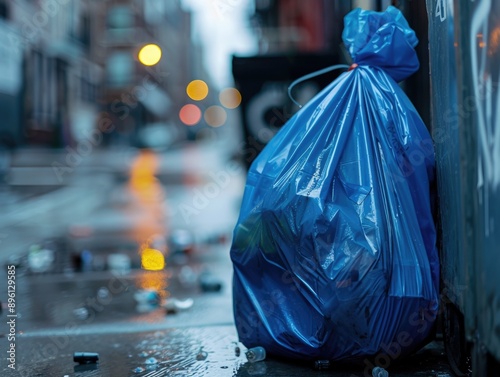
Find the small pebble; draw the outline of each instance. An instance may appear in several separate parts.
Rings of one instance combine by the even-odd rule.
[[[73,358],[74,362],[78,362],[80,364],[93,364],[98,362],[99,360],[99,354],[94,352],[76,352],[73,354]]]
[[[158,363],[158,360],[156,358],[152,357],[151,357],[145,360],[145,362],[146,365],[153,365]]]
[[[109,290],[105,287],[100,287],[97,293],[97,296],[102,299],[104,299],[108,298],[110,294]]]
[[[89,318],[89,313],[88,309],[84,307],[81,307],[73,310],[73,315],[79,320],[85,320]]]
[[[133,368],[133,372],[136,373],[140,373],[145,371],[145,369],[141,367],[136,367],[134,370]]]
[[[201,347],[197,355],[196,354],[196,359],[199,361],[205,360],[207,358],[208,354],[206,351],[203,351],[203,347]]]
[[[376,366],[372,371],[372,376],[375,377],[389,377],[389,373],[383,368]]]
[[[325,370],[330,369],[330,361],[328,360],[316,360],[314,363],[314,369],[319,370]]]
[[[216,277],[210,274],[204,274],[200,276],[200,287],[203,292],[217,292],[221,291],[222,287],[222,282]]]

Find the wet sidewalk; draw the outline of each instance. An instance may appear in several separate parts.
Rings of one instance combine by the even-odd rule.
[[[3,305],[0,327],[1,376],[215,376],[364,376],[366,365],[336,366],[330,370],[316,371],[311,364],[268,358],[264,362],[248,363],[245,356],[246,347],[239,343],[233,320],[231,286],[232,270],[229,254],[231,232],[237,217],[245,178],[243,168],[229,158],[218,145],[193,145],[163,154],[141,153],[133,149],[115,154],[97,152],[81,163],[54,192],[30,197],[12,209],[11,215],[2,218],[4,234],[0,259],[2,265],[16,263],[15,371],[8,367],[7,355],[10,347],[5,284],[1,284],[0,295]],[[390,365],[390,376],[446,376],[449,371],[441,342],[435,342],[402,363]],[[159,249],[165,256],[165,267],[157,271],[140,268],[149,262],[140,256],[147,248]],[[29,245],[49,239],[42,247],[53,248],[53,261],[45,266],[43,260],[29,259]],[[95,352],[99,354],[99,363],[80,365],[73,361],[73,352]],[[7,281],[6,269],[1,268],[0,281]],[[27,268],[37,262],[38,271]],[[54,161],[54,156],[48,156],[45,161]],[[29,180],[29,175],[16,178]]]

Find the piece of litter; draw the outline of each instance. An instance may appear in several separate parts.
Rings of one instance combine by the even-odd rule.
[[[376,366],[372,371],[372,376],[375,377],[389,377],[389,373],[383,368]]]
[[[331,366],[331,364],[329,360],[317,360],[315,361],[314,362],[314,369],[317,370],[326,370],[330,368]]]
[[[203,292],[219,292],[222,288],[222,282],[216,277],[210,274],[204,273],[206,274],[201,275],[199,279],[200,287]]]
[[[196,354],[196,359],[200,361],[205,360],[207,358],[208,354],[206,351],[203,351],[203,347],[201,347],[197,355]]]
[[[194,302],[192,298],[188,298],[184,300],[180,300],[173,298],[171,298],[166,301],[162,306],[166,309],[167,313],[172,314],[179,312],[177,311],[186,310],[190,308],[191,308]]]
[[[252,363],[264,360],[266,357],[266,352],[264,348],[259,346],[247,350],[245,354],[247,358],[248,361]]]
[[[98,353],[86,352],[75,352],[73,356],[73,358],[74,362],[78,362],[80,364],[90,364],[97,363],[99,359],[99,355]]]

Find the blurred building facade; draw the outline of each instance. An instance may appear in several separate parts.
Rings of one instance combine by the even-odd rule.
[[[339,47],[343,24],[341,19],[353,6],[352,1],[311,0],[306,2],[298,0],[255,0],[255,13],[252,21],[259,35],[259,49],[261,53],[309,52],[326,52],[335,53]]]
[[[191,14],[183,9],[180,0],[144,0],[0,0],[0,73],[0,109],[3,120],[0,126],[1,143],[9,147],[32,145],[59,147],[78,144],[82,140],[90,138],[96,144],[139,144],[138,133],[143,128],[152,125],[170,129],[174,134],[180,130],[177,114],[185,99],[185,87],[191,79],[204,75],[200,58],[202,48],[191,43]],[[137,56],[140,47],[150,43],[158,44],[164,53],[158,65],[149,67],[140,63]]]
[[[170,115],[175,106],[174,102],[178,95],[176,86],[172,81],[186,79],[186,62],[189,58],[188,48],[172,53],[177,43],[176,37],[186,46],[190,46],[190,15],[182,10],[178,1],[164,2],[149,0],[140,1],[114,0],[106,2],[102,20],[102,37],[98,44],[102,47],[100,61],[105,68],[105,76],[101,116],[112,121],[117,128],[106,142],[127,144],[136,142],[142,127],[148,127],[155,124],[165,127],[175,127],[167,124]],[[152,43],[161,47],[163,56],[159,63],[152,67],[145,66],[136,58],[142,46]],[[171,75],[174,70],[177,75]]]
[[[8,84],[0,87],[0,106],[6,121],[1,125],[2,142],[11,146],[35,144],[58,146],[71,142],[71,124],[74,109],[94,103],[98,94],[102,70],[93,57],[95,53],[94,38],[92,31],[93,16],[100,3],[88,0],[77,1],[57,0],[36,1],[30,0],[0,0],[1,18],[0,23],[2,44],[4,50],[0,71],[1,81]]]

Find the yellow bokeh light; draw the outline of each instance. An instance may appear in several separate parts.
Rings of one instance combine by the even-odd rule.
[[[242,97],[240,93],[237,89],[233,88],[227,88],[223,90],[222,90],[219,95],[219,99],[222,105],[227,108],[229,109],[233,109],[238,107],[241,103]]]
[[[200,80],[193,80],[187,85],[186,90],[187,95],[193,100],[200,101],[207,97],[209,90],[208,86],[204,81]]]
[[[141,251],[141,260],[142,268],[148,270],[155,271],[162,270],[165,265],[165,260],[164,256],[160,250],[148,248]]]
[[[213,127],[217,127],[221,126],[226,122],[227,116],[226,111],[220,106],[209,106],[211,107],[207,108],[204,114],[204,118],[208,125],[209,125]]]
[[[162,55],[162,51],[160,47],[158,45],[154,44],[149,44],[142,47],[138,54],[138,58],[141,63],[147,66],[152,66],[156,64],[160,61]]]

